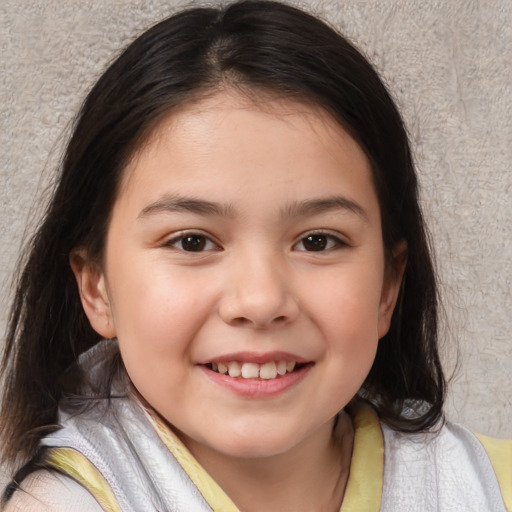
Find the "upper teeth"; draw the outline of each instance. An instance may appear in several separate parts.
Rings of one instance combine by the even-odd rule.
[[[247,379],[259,378],[268,380],[271,379],[275,379],[278,375],[282,376],[293,371],[297,363],[284,361],[271,361],[263,364],[259,364],[250,362],[241,363],[236,361],[226,362],[212,363],[212,369],[217,372],[223,374],[229,374],[230,377],[241,377]]]

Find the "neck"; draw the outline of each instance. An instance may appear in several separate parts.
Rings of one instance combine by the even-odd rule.
[[[314,510],[320,512],[339,512],[349,475],[353,441],[353,430],[350,418],[344,413],[340,413],[335,427],[333,421],[323,426],[312,436],[286,453],[264,458],[252,459],[233,458],[217,453],[208,453],[188,439],[184,439],[185,443],[196,458],[216,481],[242,512],[254,512],[264,510],[268,512],[303,512]]]

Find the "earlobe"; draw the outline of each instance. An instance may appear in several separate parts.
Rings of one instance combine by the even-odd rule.
[[[388,267],[385,278],[381,295],[381,299],[379,311],[378,330],[378,336],[380,340],[389,330],[393,313],[402,287],[407,260],[407,245],[404,240],[395,246],[392,255],[392,261]]]
[[[81,301],[85,313],[93,329],[104,338],[114,338],[116,334],[112,316],[111,306],[107,290],[104,272],[99,269],[98,266],[90,262],[85,253],[85,250],[76,250],[71,253],[70,258],[70,264],[76,280]]]

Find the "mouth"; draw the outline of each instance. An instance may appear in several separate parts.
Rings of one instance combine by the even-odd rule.
[[[296,361],[277,360],[263,363],[234,361],[213,362],[206,364],[206,367],[213,372],[223,375],[227,375],[232,378],[246,379],[272,380],[281,378],[287,375],[298,371],[305,366],[312,363],[300,363]]]
[[[300,384],[315,366],[315,362],[287,352],[276,351],[272,353],[239,352],[228,354],[200,362],[198,365],[212,382],[245,399],[268,399],[276,397],[288,392]]]

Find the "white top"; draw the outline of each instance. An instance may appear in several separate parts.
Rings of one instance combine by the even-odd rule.
[[[375,435],[376,418],[370,418],[371,425],[357,426],[362,417],[358,412],[354,422],[356,435],[353,465],[345,499],[340,512],[350,511],[363,512],[369,511],[392,512],[402,511],[413,512],[505,512],[512,509],[506,507],[490,460],[478,439],[464,427],[447,422],[438,435],[397,433],[384,426],[380,426],[385,457],[380,459],[372,439],[369,443],[365,429]],[[3,512],[103,512],[102,508],[89,492],[71,478],[55,472],[37,471],[22,481],[21,491],[17,491]],[[354,497],[353,489],[371,499],[360,501]],[[362,468],[358,464],[363,464],[366,477],[360,474]],[[220,512],[225,509],[216,507],[212,509]],[[364,420],[368,424],[368,415]],[[194,512],[188,509],[182,512]],[[378,477],[379,469],[382,476]]]
[[[43,439],[42,444],[48,447],[47,460],[50,465],[70,476],[43,470],[37,471],[26,478],[6,506],[3,512],[101,512],[105,510],[119,512],[152,512],[156,510],[169,510],[181,512],[238,512],[237,507],[191,454],[179,439],[153,411],[145,409],[135,397],[126,391],[130,386],[117,381],[111,401],[98,400],[95,406],[78,415],[60,413],[59,422],[63,428]],[[381,424],[373,408],[363,402],[357,402],[348,409],[354,426],[354,441],[349,478],[340,512],[512,512],[512,441],[491,440],[476,436],[464,427],[448,422],[436,433],[407,434],[396,432]],[[106,360],[99,348],[88,355],[90,373],[101,375]]]
[[[16,491],[3,512],[104,512],[93,496],[83,487],[72,479],[59,473],[40,470],[28,476],[21,484],[21,490]]]

